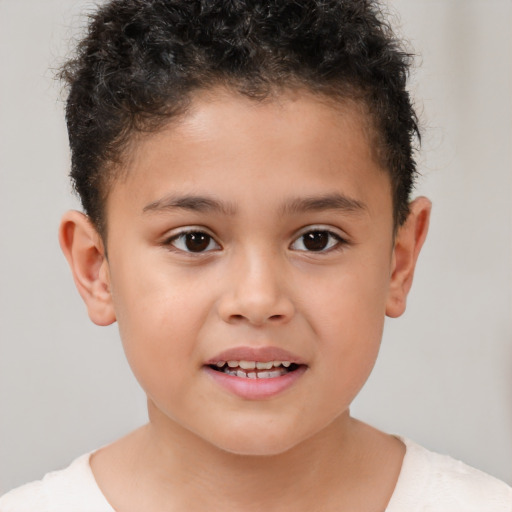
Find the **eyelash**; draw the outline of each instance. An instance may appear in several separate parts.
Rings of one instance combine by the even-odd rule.
[[[208,253],[222,248],[215,240],[213,236],[198,228],[182,231],[172,236],[164,241],[162,245],[171,247],[176,251],[193,255],[199,255]],[[295,249],[297,251],[307,253],[327,253],[333,251],[340,250],[349,243],[338,234],[328,229],[319,227],[312,227],[300,234],[290,245],[291,248],[302,240],[302,246],[305,248]],[[304,243],[304,236],[313,234],[320,235],[326,238],[320,242],[326,241],[327,245],[317,250],[313,249],[308,249]],[[203,243],[207,242],[206,246],[203,250],[195,251],[185,246],[187,242],[186,237],[192,235],[206,237],[206,240],[203,239]],[[176,242],[181,241],[185,247],[177,247]],[[209,248],[213,244],[215,248]],[[309,240],[315,242],[312,238]]]
[[[298,251],[309,253],[328,253],[332,251],[340,250],[349,243],[338,234],[326,228],[318,227],[310,227],[294,240],[290,246],[291,247],[301,241],[304,249],[295,249]],[[307,249],[304,243],[304,236],[313,234],[320,234],[326,237],[327,247],[316,250]]]
[[[200,235],[204,236],[208,238],[208,243],[206,249],[212,245],[212,241],[215,246],[215,250],[220,249],[220,246],[211,235],[202,230],[198,228],[199,229],[191,229],[180,232],[172,236],[164,241],[163,245],[167,246],[171,246],[174,250],[185,253],[192,254],[202,254],[213,251],[211,249],[207,251],[206,250],[196,251],[188,250],[185,248],[176,247],[175,242],[182,240],[185,245],[186,243],[186,237],[189,235]]]

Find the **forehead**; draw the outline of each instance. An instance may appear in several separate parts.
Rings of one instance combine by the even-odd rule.
[[[369,117],[362,103],[348,100],[337,101],[302,90],[290,91],[259,101],[223,89],[200,92],[194,96],[186,113],[156,133],[146,134],[133,143],[130,157],[125,166],[124,179],[114,184],[107,205],[107,217],[119,198],[128,195],[132,205],[144,209],[167,194],[182,194],[211,193],[224,196],[230,202],[273,201],[277,204],[285,196],[326,195],[332,191],[353,197],[357,201],[365,202],[378,189],[391,199],[388,173],[383,170],[376,159],[374,138]]]
[[[352,132],[365,147],[367,157],[379,166],[379,161],[376,146],[377,135],[372,118],[365,103],[361,100],[347,98],[341,99],[321,94],[316,94],[306,89],[291,89],[273,93],[261,100],[247,97],[231,89],[217,87],[212,89],[202,90],[193,95],[185,113],[174,120],[161,133],[163,139],[173,132],[175,141],[186,142],[187,137],[191,143],[200,142],[206,149],[208,144],[235,149],[235,141],[238,140],[239,145],[249,142],[265,144],[269,150],[279,145],[291,149],[298,145],[308,148],[331,141],[336,145],[341,146],[348,131]],[[134,146],[134,156],[141,155],[144,151],[146,143],[154,147],[160,143],[158,136],[153,137],[149,135]],[[324,138],[326,134],[330,134],[329,139]]]

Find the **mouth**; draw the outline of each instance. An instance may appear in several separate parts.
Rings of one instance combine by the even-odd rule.
[[[281,377],[290,373],[298,370],[302,365],[287,361],[262,361],[231,360],[227,361],[219,361],[213,364],[207,365],[214,371],[240,378],[253,379],[271,379]]]
[[[279,396],[295,386],[302,381],[302,377],[310,366],[301,357],[276,346],[256,347],[240,346],[228,349],[205,362],[203,367],[212,380],[233,395],[246,400],[265,400]]]
[[[243,346],[232,347],[218,354],[204,363],[203,367],[208,375],[219,385],[230,393],[244,400],[265,400],[279,396],[297,385],[310,367],[302,357],[277,346],[268,345],[259,347]]]

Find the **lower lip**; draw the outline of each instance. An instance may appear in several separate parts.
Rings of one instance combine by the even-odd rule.
[[[303,365],[298,368],[279,377],[268,378],[264,379],[255,379],[233,376],[213,369],[208,366],[203,367],[206,373],[216,382],[221,386],[230,392],[244,399],[251,400],[261,400],[271,398],[282,393],[294,385],[297,381],[305,372],[307,367]]]

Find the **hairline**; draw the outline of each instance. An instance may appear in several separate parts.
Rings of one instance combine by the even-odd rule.
[[[91,219],[106,248],[108,236],[107,203],[112,189],[116,183],[127,179],[131,165],[137,154],[137,149],[146,137],[150,137],[173,126],[179,126],[193,110],[196,98],[210,98],[214,100],[223,94],[238,95],[256,103],[268,103],[277,102],[286,95],[295,95],[305,93],[312,96],[318,101],[336,109],[343,105],[348,105],[359,115],[362,122],[363,133],[367,140],[373,160],[382,171],[387,173],[391,186],[394,227],[394,232],[398,229],[399,223],[396,219],[396,207],[393,186],[392,172],[382,155],[383,135],[379,129],[375,117],[371,112],[369,99],[361,87],[357,88],[350,84],[330,84],[314,87],[296,78],[284,84],[270,84],[263,94],[255,96],[244,90],[242,82],[236,80],[228,81],[219,79],[209,86],[205,85],[193,88],[184,94],[179,105],[166,116],[152,116],[146,120],[147,124],[138,127],[134,126],[122,134],[122,141],[109,160],[102,162],[100,170],[101,209],[99,225]]]

